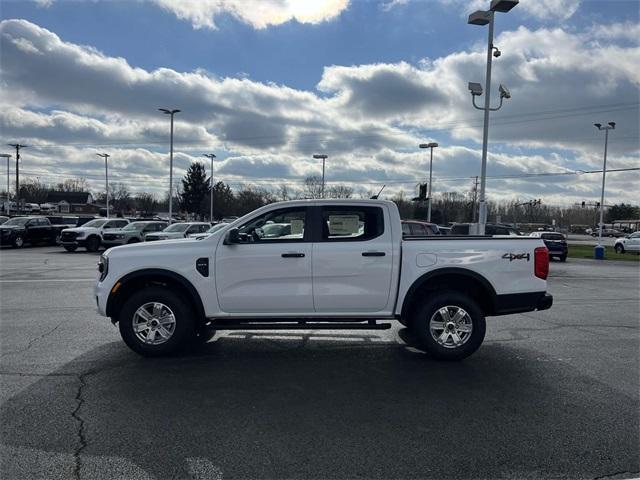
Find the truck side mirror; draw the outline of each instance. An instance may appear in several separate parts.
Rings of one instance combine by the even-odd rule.
[[[224,242],[225,245],[237,244],[241,243],[238,228],[231,228],[226,235]]]

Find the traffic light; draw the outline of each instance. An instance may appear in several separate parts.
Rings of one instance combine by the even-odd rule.
[[[596,202],[596,207],[599,208],[600,206],[600,202]]]
[[[586,204],[586,202],[584,201],[581,202],[581,207],[584,208],[585,208]]]

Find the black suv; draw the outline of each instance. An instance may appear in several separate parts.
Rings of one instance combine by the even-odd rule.
[[[56,244],[58,234],[58,230],[52,226],[49,220],[44,217],[15,217],[0,225],[0,245],[11,245],[15,248],[21,248],[27,243],[33,245],[39,243],[46,243],[52,245]]]

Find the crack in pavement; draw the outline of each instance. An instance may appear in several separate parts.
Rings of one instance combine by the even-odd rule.
[[[79,480],[81,477],[81,470],[82,464],[80,454],[88,445],[86,438],[85,429],[85,420],[80,415],[80,410],[85,401],[83,397],[83,390],[86,386],[85,377],[93,373],[92,371],[82,374],[76,376],[79,382],[79,386],[75,398],[77,405],[71,415],[78,423],[78,428],[77,432],[78,440],[78,447],[74,451],[73,455],[74,459],[74,477]]]
[[[52,329],[41,335],[40,336],[30,340],[25,348],[13,351],[2,353],[0,356],[0,358],[4,358],[6,356],[27,352],[37,341],[41,340],[51,334],[55,332],[62,324],[66,322],[66,320],[63,320]]]

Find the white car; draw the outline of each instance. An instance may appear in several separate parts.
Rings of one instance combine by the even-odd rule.
[[[203,222],[181,222],[179,223],[175,223],[170,225],[160,232],[150,233],[146,235],[145,242],[161,240],[178,239],[186,238],[192,234],[204,233],[210,228],[210,224]]]
[[[187,237],[197,239],[202,239],[207,237],[211,234],[216,232],[228,225],[228,223],[222,222],[221,222],[209,228],[206,232],[202,233],[191,234]]]
[[[636,232],[628,236],[616,239],[614,246],[616,252],[621,254],[628,252],[640,252],[640,232]]]
[[[366,329],[389,329],[392,321],[400,321],[412,331],[417,346],[438,359],[459,360],[478,350],[485,336],[485,317],[549,309],[554,298],[546,292],[549,263],[548,251],[540,237],[462,237],[436,236],[403,239],[399,212],[394,202],[379,200],[301,200],[271,204],[260,208],[205,238],[116,247],[101,255],[98,266],[99,276],[94,291],[98,312],[118,324],[123,341],[140,355],[155,356],[168,354],[199,341],[207,341],[217,330]],[[270,222],[291,225],[284,237],[262,237],[256,230]]]
[[[75,251],[78,247],[84,247],[87,251],[94,252],[98,250],[102,243],[102,238],[105,231],[113,230],[122,228],[129,224],[129,220],[118,218],[116,219],[94,219],[82,225],[81,227],[69,228],[62,230],[60,237],[60,243],[67,251],[71,252]]]

